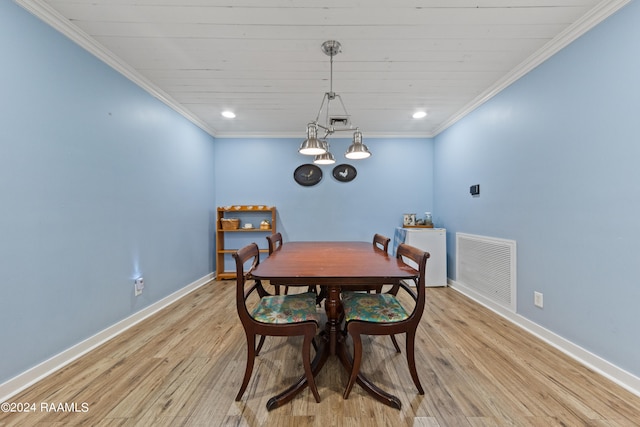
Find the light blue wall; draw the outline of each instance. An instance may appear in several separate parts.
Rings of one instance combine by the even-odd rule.
[[[314,187],[299,186],[293,179],[293,172],[299,165],[312,162],[313,158],[299,154],[297,150],[303,139],[303,130],[299,139],[215,139],[216,163],[216,201],[219,206],[235,204],[258,204],[275,205],[278,212],[277,228],[285,240],[370,240],[376,232],[392,237],[395,227],[402,225],[402,213],[411,212],[422,215],[433,207],[433,141],[429,139],[371,139],[364,135],[364,141],[373,154],[369,159],[348,161],[343,156],[351,140],[342,138],[330,139],[331,149],[336,158],[337,164],[322,166],[323,180]],[[349,183],[339,182],[332,177],[332,167],[343,163],[352,164],[357,170],[357,177]]]
[[[331,240],[338,241],[358,240],[370,241],[376,232],[392,238],[396,226],[402,226],[402,213],[413,212],[422,215],[433,206],[433,141],[429,139],[371,139],[364,135],[364,141],[373,154],[369,159],[347,161],[344,154],[352,140],[339,138],[329,140],[337,164],[321,166],[324,178],[316,186],[302,187],[293,180],[293,172],[299,165],[313,162],[313,157],[301,155],[296,151],[304,138],[302,130],[300,139],[215,139],[216,201],[218,206],[242,204],[260,204],[277,206],[277,231],[281,232],[285,241]],[[267,248],[265,233],[226,233],[225,248],[237,248],[254,240],[262,248]],[[347,184],[336,180],[332,176],[333,167],[345,163],[350,164],[357,169],[357,177]],[[234,268],[230,255],[225,262],[225,271]]]
[[[0,2],[0,196],[2,207],[0,211],[0,383],[22,372],[211,272],[212,268],[212,228],[215,206],[213,138],[73,43],[8,0]],[[142,296],[133,298],[133,277],[143,273],[147,284]]]
[[[455,278],[455,231],[517,240],[518,256],[518,313],[632,373],[640,377],[640,284],[638,270],[640,263],[640,223],[637,216],[640,211],[640,140],[637,126],[640,109],[640,3],[633,2],[618,13],[586,34],[493,99],[435,138],[435,212],[449,232],[449,277]],[[544,309],[533,307],[533,291],[544,292]],[[469,196],[469,185],[481,184],[481,195],[476,198]]]

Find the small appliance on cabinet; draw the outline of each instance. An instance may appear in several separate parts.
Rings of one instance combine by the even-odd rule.
[[[394,233],[393,254],[395,256],[397,248],[401,242],[425,251],[429,252],[430,256],[427,262],[426,283],[426,287],[442,287],[447,286],[446,229],[442,228],[408,228],[398,227]]]

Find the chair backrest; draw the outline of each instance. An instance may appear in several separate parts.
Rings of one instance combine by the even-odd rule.
[[[251,271],[260,263],[260,253],[256,243],[252,243],[233,253],[236,264],[236,295],[237,309],[241,322],[245,325],[253,320],[250,315],[246,303],[247,298],[256,290],[261,295],[264,291],[260,282],[249,278]],[[245,265],[250,263],[250,267],[245,270]],[[253,282],[250,287],[249,285],[252,280]]]
[[[427,252],[403,243],[398,246],[396,257],[406,264],[406,259],[413,261],[417,266],[419,276],[415,282],[417,295],[413,295],[416,303],[413,311],[407,321],[418,323],[422,316],[425,304],[426,284],[425,278],[427,261],[430,256],[431,255]],[[401,286],[405,288],[408,292],[412,293],[406,285],[402,284]]]
[[[278,232],[271,235],[266,236],[266,238],[268,242],[268,253],[270,254],[277,250],[279,250],[283,243],[283,241],[282,236],[280,232]]]
[[[376,233],[373,238],[373,243],[374,247],[382,250],[385,252],[389,251],[388,250],[388,246],[390,242],[390,238],[384,236]]]

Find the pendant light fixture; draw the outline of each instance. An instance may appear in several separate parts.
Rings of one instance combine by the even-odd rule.
[[[300,153],[306,155],[318,155],[326,153],[327,149],[325,148],[325,144],[317,138],[317,127],[313,124],[309,124],[307,127],[307,137],[300,147],[299,150]]]
[[[341,44],[334,40],[327,40],[321,46],[323,52],[330,57],[330,90],[324,94],[316,119],[307,125],[307,137],[301,145],[298,151],[302,154],[316,156],[313,163],[322,164],[330,164],[335,163],[335,158],[329,151],[329,145],[326,141],[327,137],[338,131],[353,131],[353,142],[345,155],[348,159],[364,159],[371,155],[367,147],[362,142],[362,134],[358,128],[351,125],[350,116],[346,109],[340,95],[333,92],[333,57],[341,51]],[[331,103],[337,99],[341,107],[339,114],[331,109]],[[319,140],[318,135],[318,129],[324,130],[324,136]]]
[[[370,157],[371,154],[368,149],[367,146],[362,143],[362,133],[357,129],[353,136],[353,141],[345,153],[345,157],[349,159],[362,159]]]
[[[314,159],[314,163],[317,164],[325,165],[330,164],[334,164],[336,161],[333,155],[329,150],[329,145],[327,141],[321,141],[325,143],[326,151],[324,154],[316,155]]]

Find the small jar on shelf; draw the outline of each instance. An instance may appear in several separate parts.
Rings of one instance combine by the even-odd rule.
[[[424,225],[427,227],[433,227],[433,222],[431,212],[425,212]]]

